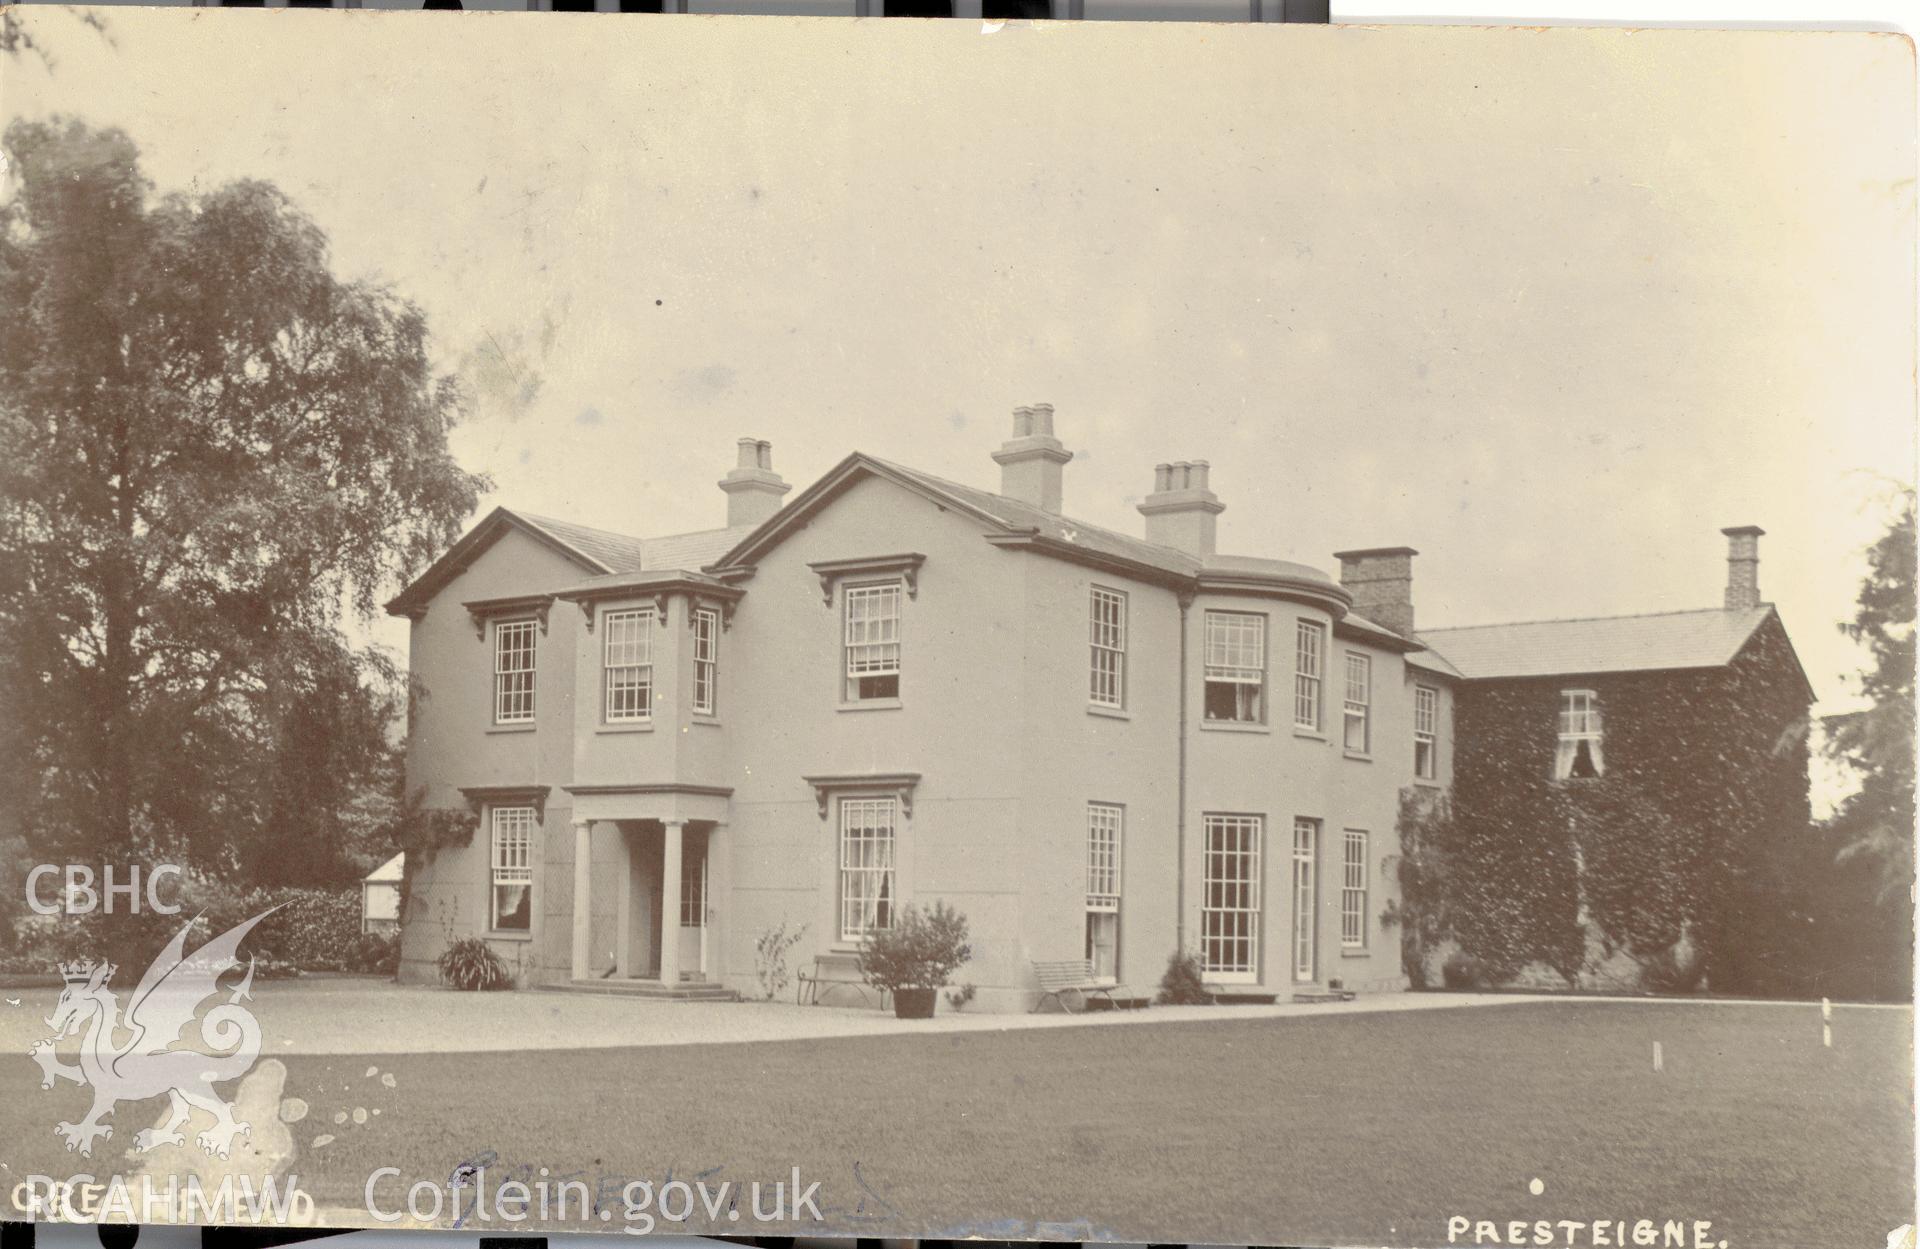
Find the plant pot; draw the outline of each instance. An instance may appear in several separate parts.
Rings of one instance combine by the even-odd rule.
[[[938,990],[930,988],[902,988],[894,991],[892,997],[894,1012],[898,1019],[931,1019],[934,1015]]]

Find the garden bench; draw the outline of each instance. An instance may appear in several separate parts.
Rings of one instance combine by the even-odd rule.
[[[1064,1011],[1070,1011],[1064,994],[1077,993],[1081,999],[1081,1011],[1087,1010],[1089,995],[1103,995],[1115,1009],[1119,1009],[1122,1001],[1144,1004],[1146,998],[1123,985],[1106,983],[1095,979],[1090,960],[1033,961],[1032,965],[1043,993],[1032,1010],[1036,1013],[1049,997],[1056,1000]]]
[[[864,1000],[869,992],[878,992],[880,1008],[885,1009],[890,1005],[890,995],[884,990],[876,989],[865,981],[859,973],[857,959],[848,955],[823,954],[815,956],[811,970],[797,971],[797,1004],[823,1004],[834,989],[845,987],[859,990]]]

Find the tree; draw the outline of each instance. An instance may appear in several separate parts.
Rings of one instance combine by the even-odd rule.
[[[1877,903],[1906,912],[1914,876],[1915,796],[1915,595],[1916,521],[1914,492],[1903,490],[1892,525],[1868,552],[1869,572],[1857,597],[1854,617],[1839,628],[1868,649],[1872,666],[1861,675],[1860,691],[1872,704],[1866,711],[1829,720],[1828,751],[1858,775],[1860,788],[1840,803],[1828,825],[1840,839],[1840,861],[1860,859],[1872,864],[1879,882]]]
[[[155,194],[125,133],[58,120],[14,122],[0,139],[15,175],[14,197],[0,208],[0,628],[0,688],[14,728],[0,738],[0,763],[31,851],[122,863],[173,855],[213,872],[266,879],[347,874],[341,824],[365,782],[380,772],[394,699],[391,668],[350,646],[339,628],[343,608],[370,617],[380,589],[411,575],[454,535],[487,482],[458,468],[446,444],[461,401],[455,384],[432,371],[423,314],[382,286],[334,277],[323,232],[272,185],[249,179],[194,193]]]

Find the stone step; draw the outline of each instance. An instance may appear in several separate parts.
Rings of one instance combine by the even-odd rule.
[[[541,991],[583,993],[667,1001],[739,1001],[739,995],[736,991],[715,983],[702,981],[683,981],[673,984],[647,979],[609,979],[576,980],[538,986]]]
[[[1343,989],[1329,989],[1316,986],[1306,986],[1295,990],[1292,994],[1291,1000],[1296,1003],[1326,1003],[1352,1001],[1356,996],[1355,991]]]

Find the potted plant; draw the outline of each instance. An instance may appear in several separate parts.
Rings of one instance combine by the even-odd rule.
[[[910,904],[897,908],[888,927],[871,929],[862,940],[857,966],[864,981],[891,994],[897,1018],[932,1018],[939,989],[947,985],[952,972],[971,958],[966,917],[944,903],[937,900],[929,910]]]

